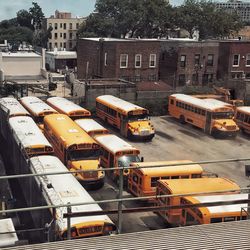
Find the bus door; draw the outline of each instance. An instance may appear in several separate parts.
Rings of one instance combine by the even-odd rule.
[[[206,115],[205,127],[204,131],[209,134],[211,133],[211,127],[212,117],[212,113],[208,111],[207,110]]]
[[[125,136],[126,138],[127,136],[127,120],[125,116],[119,113],[120,123],[120,127],[121,135]]]

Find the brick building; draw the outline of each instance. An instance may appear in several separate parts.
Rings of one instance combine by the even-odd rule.
[[[125,39],[103,38],[83,38],[78,40],[77,49],[78,56],[77,60],[78,78],[83,79],[87,78],[89,79],[98,77],[105,78],[118,78],[134,82],[149,81],[157,81],[158,79],[159,64],[160,42],[156,39]]]
[[[196,41],[174,40],[161,40],[160,52],[159,71],[159,78],[164,81],[172,85],[178,86],[191,85],[206,85],[211,82],[213,82],[216,78],[218,64],[218,60],[219,44],[217,41]]]
[[[219,80],[238,79],[250,79],[250,41],[243,41],[236,40],[232,41],[221,41],[219,47],[219,57],[218,78]]]

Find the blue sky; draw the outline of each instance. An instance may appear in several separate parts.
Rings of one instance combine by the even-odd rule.
[[[46,17],[48,17],[54,14],[55,10],[58,9],[59,11],[63,11],[72,12],[73,16],[86,16],[88,15],[94,10],[95,0],[0,0],[0,21],[5,19],[9,19],[14,17],[16,16],[16,12],[21,9],[25,9],[27,10],[32,6],[32,2],[36,2],[39,4],[43,11]]]

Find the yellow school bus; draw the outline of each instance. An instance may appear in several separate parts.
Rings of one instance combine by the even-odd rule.
[[[192,225],[206,224],[224,222],[234,221],[241,220],[246,220],[248,215],[246,210],[248,206],[248,203],[234,204],[233,203],[229,205],[224,205],[205,207],[198,207],[188,208],[182,209],[182,212],[180,224],[183,226]],[[195,196],[185,197],[181,198],[181,204],[186,205],[190,205],[211,202],[231,201],[246,200],[248,199],[248,194],[228,194],[224,195],[220,195],[200,196]]]
[[[193,163],[189,160],[181,160],[179,161],[167,161],[149,162],[145,162],[131,163],[130,166],[133,167],[139,167],[137,168],[132,168],[128,177],[128,189],[133,195],[138,196],[152,196],[156,194],[156,189],[157,181],[163,179],[172,179],[195,178],[202,178],[203,168],[199,164],[172,166],[169,164]]]
[[[127,167],[129,167],[130,162],[139,162],[140,160],[139,156],[140,152],[140,151],[123,140],[115,135],[111,134],[107,134],[107,135],[96,136],[95,139],[100,145],[102,147],[101,162],[101,166],[105,168],[117,168],[117,170],[109,171],[108,172],[111,176],[113,180],[117,181],[119,176],[119,172],[118,168]],[[125,182],[127,181],[127,178],[129,173],[129,169],[124,169],[123,173]]]
[[[83,186],[88,187],[99,187],[103,185],[104,181],[104,172],[100,168],[99,164],[100,150],[100,146],[70,118],[66,115],[62,114],[54,114],[48,115],[44,118],[44,133],[53,146],[55,151],[55,155],[67,166],[69,170],[94,170],[89,172],[84,172],[75,174],[76,178],[80,181]],[[95,171],[99,169],[101,171]]]
[[[104,95],[96,98],[96,113],[98,117],[120,130],[120,133],[124,136],[130,139],[146,139],[150,140],[154,137],[155,133],[154,127],[151,122],[149,118],[149,111],[146,109],[126,101],[111,95]]]
[[[238,125],[242,131],[248,134],[250,134],[250,106],[243,106],[241,107],[237,107],[236,109],[235,120]]]
[[[37,124],[42,131],[43,131],[43,120],[45,116],[50,114],[54,114],[59,113],[43,101],[37,97],[35,96],[25,96],[27,97],[23,97],[20,99],[20,103],[28,110],[31,115],[33,119]]]
[[[170,115],[180,120],[182,124],[189,123],[201,129],[205,132],[215,137],[221,137],[230,136],[235,137],[239,130],[239,128],[233,119],[234,113],[234,109],[232,105],[217,100],[211,99],[201,99],[193,97],[188,95],[182,94],[174,94],[169,97],[169,105],[168,109]]]
[[[78,119],[74,121],[87,133],[93,138],[96,136],[107,134],[109,134],[109,131],[104,127],[95,121],[96,120],[86,118],[84,119]]]
[[[158,181],[156,189],[156,195],[179,195],[192,193],[196,193],[209,192],[209,195],[215,194],[216,191],[222,191],[224,193],[228,193],[228,190],[236,190],[235,193],[240,193],[240,187],[234,182],[228,179],[224,178],[195,178],[193,179],[182,179],[160,180]],[[169,223],[173,225],[180,225],[180,220],[182,209],[171,209],[164,211],[158,211],[157,213]],[[175,197],[157,197],[155,203],[160,206],[176,205],[180,205],[180,201],[181,197],[177,196]],[[223,193],[218,193],[221,195]]]
[[[49,97],[46,102],[53,108],[58,111],[58,113],[64,114],[68,116],[72,119],[78,119],[82,118],[89,117],[91,116],[91,112],[84,108],[70,101],[65,98],[61,97]]]

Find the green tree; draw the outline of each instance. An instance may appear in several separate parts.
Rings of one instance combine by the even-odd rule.
[[[95,36],[105,36],[118,37],[118,38],[127,36],[132,37],[156,37],[161,36],[166,33],[167,29],[171,27],[170,16],[171,7],[166,0],[122,0],[124,1],[116,0],[97,0],[95,7],[95,12],[88,17],[85,24],[79,32],[80,37],[89,34],[95,34]]]
[[[7,29],[1,28],[0,31],[0,40],[6,40],[10,43],[12,44],[16,44],[24,42],[24,41],[30,44],[32,43],[33,31],[26,27],[20,27],[22,26],[15,27],[17,26],[12,26]]]
[[[20,26],[24,26],[32,29],[33,27],[31,23],[32,17],[30,13],[26,10],[22,9],[23,10],[19,10],[17,13],[17,22]]]
[[[199,35],[200,39],[213,38],[226,37],[233,33],[238,31],[243,25],[240,21],[239,16],[235,13],[229,13],[224,10],[216,8],[216,5],[210,1],[206,1],[204,0],[200,1],[194,0],[185,0],[184,4],[177,8],[176,23],[178,26],[185,29],[189,32],[190,38],[192,38],[195,30],[199,31]]]
[[[33,45],[38,46],[45,48],[47,47],[47,43],[49,38],[51,38],[51,32],[53,28],[51,27],[50,27],[46,30],[42,29],[39,30],[35,30],[33,34],[33,38],[32,43]]]
[[[34,29],[41,29],[42,23],[44,19],[44,14],[41,8],[36,2],[32,2],[32,6],[33,5],[29,10],[29,14],[30,13]]]

